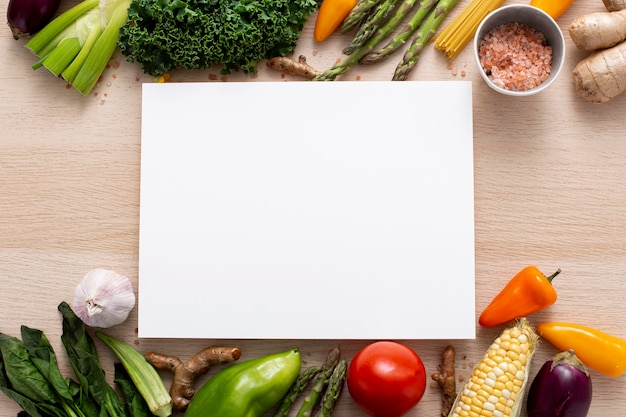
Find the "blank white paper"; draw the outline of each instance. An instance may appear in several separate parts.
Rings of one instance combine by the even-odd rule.
[[[139,272],[139,336],[149,338],[276,339],[463,339],[475,338],[473,137],[471,82],[406,82],[230,82],[143,84],[142,115]]]

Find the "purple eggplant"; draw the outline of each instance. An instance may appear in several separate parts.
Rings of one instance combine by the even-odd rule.
[[[558,354],[545,362],[531,383],[528,394],[527,403],[527,411],[528,417],[583,417],[587,416],[592,400],[592,384],[590,375],[586,366],[578,358],[572,349]]]
[[[7,11],[7,22],[13,34],[14,39],[18,39],[22,37],[27,36],[36,32],[42,28],[51,21],[59,6],[61,0],[10,0]]]

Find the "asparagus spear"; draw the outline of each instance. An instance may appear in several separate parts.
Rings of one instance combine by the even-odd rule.
[[[400,32],[387,42],[387,44],[375,51],[373,51],[364,56],[360,61],[361,64],[373,64],[381,61],[390,55],[406,43],[407,40],[414,34],[428,14],[433,8],[437,4],[437,0],[421,0],[419,6],[413,15]]]
[[[439,0],[438,4],[428,18],[420,28],[396,69],[392,78],[393,81],[402,81],[406,79],[410,71],[415,67],[423,49],[435,32],[445,17],[458,2],[458,0]]]
[[[346,376],[347,366],[347,361],[342,358],[333,371],[332,375],[330,377],[326,391],[322,399],[320,410],[316,417],[330,417],[334,408],[336,402],[342,390]]]
[[[403,3],[398,7],[390,18],[381,26],[377,29],[373,36],[366,41],[363,45],[346,58],[316,76],[312,81],[332,81],[338,76],[350,69],[354,64],[358,63],[361,58],[371,51],[383,40],[393,32],[413,8],[418,0],[403,0]]]
[[[311,390],[304,400],[302,405],[297,414],[296,417],[310,417],[314,409],[320,400],[324,390],[328,383],[329,379],[338,363],[340,359],[340,347],[335,347],[328,354],[322,367],[322,371],[318,374]]]
[[[314,366],[309,368],[300,374],[298,378],[290,388],[280,405],[273,414],[273,417],[287,417],[291,407],[304,391],[310,382],[321,372],[322,368],[318,366]]]
[[[368,40],[381,24],[389,15],[394,9],[397,3],[397,0],[384,0],[377,8],[370,13],[360,25],[351,42],[344,52],[346,55],[350,55],[357,50]]]
[[[340,34],[344,34],[356,27],[372,10],[374,8],[385,0],[359,0],[355,7],[352,9],[348,15],[344,20],[340,29]]]

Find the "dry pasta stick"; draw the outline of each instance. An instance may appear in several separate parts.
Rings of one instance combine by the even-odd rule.
[[[489,13],[497,8],[502,4],[504,0],[472,0],[440,33],[435,40],[435,48],[440,51],[444,52],[451,61],[456,57],[473,37],[480,23]]]

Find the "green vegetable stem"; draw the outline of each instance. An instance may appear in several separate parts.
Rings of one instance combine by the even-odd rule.
[[[364,56],[359,63],[363,64],[373,64],[383,60],[405,44],[409,38],[419,28],[423,21],[436,4],[438,0],[422,0],[409,20],[400,32],[394,36],[383,46],[376,51],[372,51]]]
[[[415,67],[424,48],[432,37],[443,20],[459,1],[457,0],[439,0],[435,8],[426,21],[422,25],[417,32],[406,51],[402,59],[398,64],[395,70],[392,81],[402,81],[406,80],[411,70]]]
[[[342,391],[346,377],[348,363],[345,359],[341,359],[339,363],[336,366],[328,381],[327,388],[322,399],[319,412],[318,411],[317,417],[330,417],[334,409],[334,407]]]
[[[359,0],[354,8],[350,12],[344,20],[341,25],[339,33],[344,34],[348,32],[354,28],[360,25],[378,6],[383,0]]]
[[[127,10],[131,0],[84,0],[82,2],[63,13],[47,25],[30,39],[26,45],[40,60],[33,66],[33,70],[44,66],[55,76],[64,78],[71,85],[85,95],[93,89],[117,47],[120,27],[127,21]]]
[[[312,388],[308,395],[304,399],[303,403],[297,414],[297,417],[310,417],[314,410],[321,400],[330,378],[333,372],[340,360],[341,352],[339,347],[337,346],[328,353],[322,368],[322,372],[317,376]]]
[[[314,366],[309,368],[302,372],[286,394],[281,403],[274,413],[272,417],[287,417],[292,406],[295,402],[304,392],[311,381],[321,372],[322,368],[318,366]]]
[[[255,359],[240,362],[222,370],[209,379],[198,391],[192,399],[184,415],[186,417],[260,417],[281,400],[298,377],[301,366],[301,356],[299,350],[294,348],[287,351],[278,353]]]
[[[402,0],[391,16],[382,23],[374,28],[373,34],[364,43],[345,58],[328,69],[322,72],[315,77],[312,81],[333,81],[338,76],[346,72],[356,64],[366,55],[371,52],[385,39],[392,34],[410,13],[419,0]]]
[[[355,34],[350,44],[345,48],[344,52],[346,55],[350,55],[359,50],[364,44],[377,30],[380,26],[394,10],[399,0],[383,0],[361,21]]]
[[[96,336],[102,340],[115,354],[118,358],[139,392],[146,402],[149,407],[153,415],[160,417],[169,417],[172,413],[172,404],[170,395],[165,387],[161,378],[154,367],[133,347],[101,332],[96,332]]]

